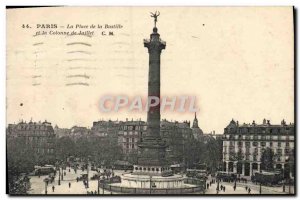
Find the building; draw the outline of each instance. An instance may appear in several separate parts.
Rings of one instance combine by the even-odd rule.
[[[198,121],[196,113],[195,112],[195,116],[193,121],[192,130],[193,135],[196,140],[200,140],[201,136],[203,136],[203,131],[199,128]]]
[[[75,140],[77,140],[83,137],[88,137],[90,135],[91,131],[91,130],[86,127],[74,126],[70,129],[70,137]]]
[[[91,129],[92,134],[93,134],[100,137],[110,137],[117,138],[118,134],[118,132],[120,125],[123,122],[119,121],[111,121],[113,120],[105,121],[102,120],[100,121],[93,122],[93,125]]]
[[[118,145],[121,147],[123,155],[123,159],[129,161],[134,162],[136,158],[138,150],[138,143],[142,141],[143,135],[146,134],[147,127],[145,122],[140,120],[135,120],[130,121],[126,120],[125,122],[121,122],[119,125],[118,132]]]
[[[186,121],[182,122],[175,121],[173,122],[163,119],[160,124],[160,131],[162,139],[166,142],[167,146],[166,153],[166,157],[168,161],[173,164],[177,163],[181,163],[183,159],[183,154],[184,148],[183,146],[185,141],[189,139],[193,139],[192,129],[190,127],[190,123]],[[120,122],[119,124],[118,141],[118,145],[121,146],[123,154],[123,159],[129,161],[127,160],[134,161],[133,157],[136,157],[138,152],[138,144],[143,141],[143,136],[145,136],[147,132],[147,126],[146,122],[139,120],[132,121]]]
[[[66,137],[70,137],[71,129],[65,128],[60,128],[56,125],[54,128],[54,132],[57,138]]]
[[[9,124],[7,130],[7,138],[8,140],[16,138],[23,139],[24,143],[29,147],[33,149],[35,153],[38,158],[41,157],[46,160],[47,159],[52,160],[50,159],[54,159],[55,155],[55,137],[54,130],[50,122],[45,121],[43,122],[33,122],[31,121],[28,123],[22,121],[17,124]]]
[[[161,136],[164,141],[166,141],[167,146],[166,153],[166,159],[172,164],[178,164],[183,162],[183,160],[184,142],[189,139],[193,139],[192,129],[190,127],[190,123],[187,121],[182,122],[174,121],[176,122],[171,122],[165,119],[164,118],[161,122],[161,126],[160,130],[161,132]]]
[[[224,130],[223,141],[223,169],[227,172],[232,172],[246,176],[250,176],[256,174],[254,173],[265,169],[264,163],[261,162],[261,157],[266,148],[270,148],[274,153],[273,159],[274,169],[280,170],[289,167],[290,163],[287,162],[287,158],[289,158],[294,150],[294,139],[295,133],[294,124],[287,124],[283,119],[280,125],[272,125],[269,120],[264,119],[262,124],[256,124],[254,120],[251,124],[245,124],[239,125],[239,122],[232,120]]]

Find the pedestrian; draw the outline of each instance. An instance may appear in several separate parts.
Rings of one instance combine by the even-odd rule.
[[[66,176],[66,172],[64,170],[64,176]]]
[[[79,180],[78,176],[76,179],[77,183]]]
[[[94,194],[97,194],[97,191],[95,189]]]
[[[248,187],[246,186],[245,188],[247,192],[248,188]]]
[[[224,185],[223,190],[225,193],[225,187]]]
[[[91,191],[91,194],[93,194],[93,191]]]
[[[209,189],[209,183],[207,183],[207,189]]]
[[[54,184],[52,187],[52,191],[54,192],[55,188]]]
[[[71,187],[71,183],[69,181],[69,189]]]
[[[70,169],[69,167],[69,171],[70,173]]]
[[[236,189],[236,185],[233,186],[234,192]]]
[[[249,195],[251,192],[251,190],[249,186],[248,193]]]
[[[210,180],[210,187],[212,183]]]

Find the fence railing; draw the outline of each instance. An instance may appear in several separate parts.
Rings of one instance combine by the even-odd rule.
[[[205,189],[205,184],[204,186],[203,181],[194,179],[186,179],[185,183],[192,184],[202,184],[193,187],[177,188],[131,188],[127,187],[115,186],[105,183],[101,183],[99,184],[100,188],[113,192],[124,194],[124,193],[129,194],[179,194],[198,193],[204,193]]]

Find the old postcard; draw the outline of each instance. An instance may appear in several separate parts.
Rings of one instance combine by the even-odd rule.
[[[296,149],[294,115],[294,12],[293,7],[65,7],[27,7],[19,8],[7,7],[7,36],[6,97],[7,119],[6,123],[7,193],[11,195],[209,195],[295,195],[295,153]]]

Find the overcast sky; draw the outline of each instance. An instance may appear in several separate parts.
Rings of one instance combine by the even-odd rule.
[[[153,27],[153,20],[148,12],[157,10],[161,13],[157,22],[158,31],[167,45],[161,56],[161,95],[170,97],[184,95],[196,96],[197,100],[199,126],[206,132],[214,131],[221,134],[232,118],[241,122],[251,123],[252,119],[261,124],[264,117],[277,125],[283,118],[288,122],[293,122],[294,115],[293,14],[292,7],[177,7],[103,8],[99,7],[66,8],[39,8],[7,10],[7,123],[17,123],[20,119],[37,121],[45,119],[60,127],[68,128],[74,125],[92,126],[92,122],[101,119],[123,120],[140,118],[146,121],[146,113],[120,111],[116,113],[102,113],[99,109],[99,99],[105,95],[147,96],[148,66],[148,51],[143,46],[143,38],[149,38]],[[74,25],[121,24],[123,28],[111,30],[115,36],[101,36],[102,29],[81,29],[94,31],[93,37],[50,35],[32,37],[37,30],[35,24],[58,24],[58,28],[52,31],[73,31],[66,29],[67,24]],[[170,120],[193,120],[195,113],[162,112],[161,117]],[[22,24],[30,24],[30,29],[22,28]],[[67,85],[80,82],[87,85]],[[85,43],[77,45],[73,42]]]

